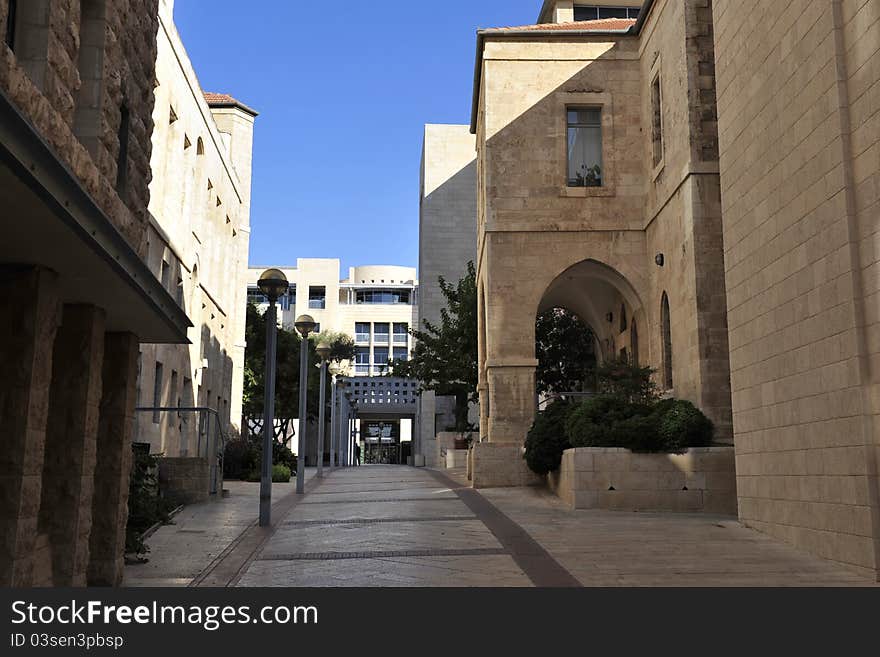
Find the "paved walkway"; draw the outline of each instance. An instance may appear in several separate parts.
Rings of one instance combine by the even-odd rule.
[[[476,492],[465,486],[460,473],[392,466],[367,466],[334,471],[324,479],[307,481],[305,496],[278,495],[285,487],[275,487],[276,511],[272,529],[253,527],[259,485],[228,482],[230,498],[185,509],[172,527],[162,527],[148,542],[152,550],[150,564],[126,568],[126,585],[281,586],[575,586],[870,585],[868,581],[836,565],[805,554],[739,525],[733,518],[707,515],[570,511],[554,496],[537,489],[493,489]]]

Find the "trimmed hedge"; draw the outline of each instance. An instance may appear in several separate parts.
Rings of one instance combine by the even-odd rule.
[[[272,482],[279,483],[285,483],[290,481],[291,475],[291,471],[286,465],[275,464],[272,469]]]
[[[681,453],[692,447],[709,446],[712,442],[714,428],[711,421],[689,401],[672,399],[651,403],[631,402],[615,396],[600,395],[576,404],[557,401],[538,414],[527,436],[524,456],[531,470],[540,475],[558,469],[564,450],[573,447],[602,447],[625,448],[635,452]]]

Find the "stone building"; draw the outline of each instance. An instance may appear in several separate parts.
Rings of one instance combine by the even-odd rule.
[[[439,323],[441,309],[447,304],[438,282],[441,276],[453,284],[466,274],[468,261],[476,263],[476,209],[477,197],[475,140],[467,125],[444,125],[428,124],[424,130],[420,180],[419,267],[420,282],[417,325],[421,329],[424,321]],[[423,391],[418,400],[420,420],[420,446],[428,466],[438,465],[434,460],[436,435],[454,424],[454,397],[437,396],[431,391]]]
[[[415,268],[390,265],[370,265],[349,267],[346,278],[341,278],[340,260],[329,258],[297,258],[295,267],[278,267],[286,276],[290,284],[289,293],[278,300],[278,323],[289,330],[294,330],[295,319],[302,314],[310,314],[317,322],[316,333],[342,333],[355,340],[355,361],[341,364],[339,373],[342,377],[388,377],[390,360],[408,359],[414,345],[408,330],[415,324],[420,290]],[[393,425],[396,437],[403,443],[414,439],[412,417],[401,418],[392,413],[386,417],[372,415],[372,422],[387,421],[389,428]],[[248,271],[247,300],[256,304],[261,313],[268,307],[268,301],[256,285],[260,275],[269,267],[251,267]],[[317,459],[316,427],[307,431],[306,465],[313,465]],[[360,440],[364,437],[359,419],[355,428]],[[289,434],[291,450],[297,452],[297,441]],[[325,444],[326,458],[329,462],[329,440]]]
[[[148,265],[151,142],[159,0],[0,0],[0,229],[0,365],[5,372],[0,387],[0,586],[117,584],[121,581],[134,420],[138,343],[186,343],[190,321],[173,296],[152,273]]]
[[[174,23],[172,1],[160,0],[153,137],[147,239],[147,263],[154,275],[192,320],[188,345],[141,345],[138,407],[144,409],[180,407],[204,409],[180,412],[145,410],[137,414],[136,442],[148,444],[151,453],[164,455],[160,471],[167,494],[186,486],[185,499],[204,497],[219,490],[218,454],[222,451],[222,437],[239,429],[243,383],[246,278],[249,238],[253,131],[256,112],[228,95],[203,92]]]
[[[522,483],[530,478],[518,454],[535,411],[535,317],[553,306],[568,307],[592,327],[602,359],[625,355],[657,369],[662,390],[697,403],[715,422],[720,441],[731,441],[731,426],[717,145],[712,67],[711,14],[704,11],[705,3],[690,1],[647,7],[639,20],[624,18],[560,22],[479,31],[472,125],[478,150],[478,290],[480,346],[481,435],[489,439],[477,447],[477,459],[487,465],[474,473],[476,486]],[[571,2],[545,6],[541,16],[564,19]]]
[[[546,0],[537,25],[480,30],[471,126],[477,141],[481,442],[474,451],[475,486],[527,483],[531,477],[522,466],[521,444],[534,415],[534,316],[544,308],[563,305],[578,314],[597,334],[601,358],[622,354],[656,368],[658,383],[670,394],[693,401],[715,421],[718,442],[735,442],[738,515],[745,524],[876,577],[880,558],[880,492],[877,475],[880,440],[875,424],[880,326],[874,241],[880,192],[880,3],[876,0],[805,0],[797,3],[718,0],[647,0],[634,18],[598,18],[599,7],[563,0]]]

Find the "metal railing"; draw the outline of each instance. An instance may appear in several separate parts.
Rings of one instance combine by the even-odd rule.
[[[569,392],[555,393],[545,398],[538,403],[538,408],[540,409],[551,403],[560,399],[570,401],[574,399],[581,399],[595,396],[599,393],[593,392],[581,392],[571,391]]]
[[[226,444],[229,438],[223,427],[223,423],[217,410],[209,407],[136,407],[136,412],[151,413],[176,413],[179,418],[183,414],[197,415],[196,433],[196,450],[195,457],[203,457],[207,459],[209,464],[209,470],[210,494],[217,494],[221,485],[223,457]],[[188,444],[191,430],[188,429],[186,439]],[[189,456],[188,451],[181,456]]]

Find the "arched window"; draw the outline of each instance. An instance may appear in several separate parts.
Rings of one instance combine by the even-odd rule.
[[[197,143],[197,155],[204,155],[204,143],[202,138],[198,136]]]
[[[671,326],[669,303],[667,294],[663,292],[661,303],[661,330],[663,369],[663,384],[665,389],[669,390],[673,389],[673,376]]]
[[[632,320],[630,331],[630,349],[633,366],[639,366],[639,354],[638,335],[636,322]]]
[[[627,330],[627,317],[625,304],[622,303],[620,313],[620,324],[619,331],[622,333]]]

